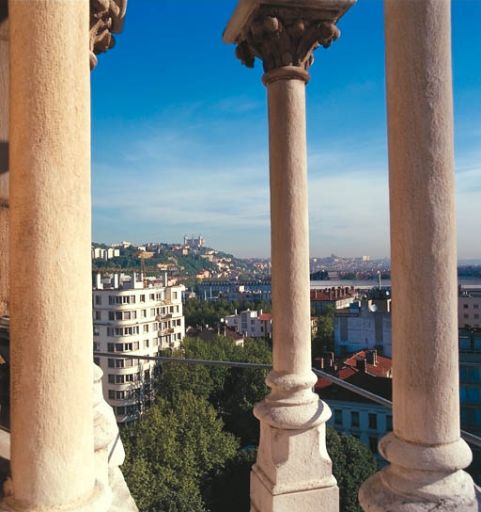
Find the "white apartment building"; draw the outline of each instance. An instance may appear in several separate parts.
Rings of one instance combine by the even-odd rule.
[[[379,349],[386,357],[392,357],[391,322],[391,299],[385,301],[365,300],[353,302],[348,308],[336,312],[334,326],[335,349],[337,354],[347,353],[351,353],[366,349]]]
[[[481,288],[471,288],[469,289],[460,287],[458,297],[458,324],[460,328],[481,328]]]
[[[151,283],[147,285],[141,276],[135,273],[131,276],[115,274],[105,281],[97,274],[93,290],[93,301],[94,351],[109,354],[132,356],[157,356],[160,350],[178,347],[185,335],[185,326],[182,305],[183,285],[167,287]],[[113,408],[118,422],[126,422],[137,418],[153,398],[152,378],[156,368],[156,361],[138,360],[127,357],[123,358],[103,356],[95,356],[94,360],[103,370],[103,387],[104,397]]]
[[[249,309],[238,314],[230,315],[225,317],[224,321],[227,327],[234,329],[238,333],[246,337],[259,338],[270,337],[272,334],[272,313],[263,313],[262,310],[258,311],[252,311]]]
[[[112,258],[120,256],[120,251],[118,248],[112,247],[105,248],[99,247],[93,247],[91,251],[92,255],[92,259],[99,259],[108,260]]]

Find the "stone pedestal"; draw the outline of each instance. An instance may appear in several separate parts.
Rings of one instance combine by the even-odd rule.
[[[299,507],[299,498],[302,498],[302,510],[307,511],[318,512],[320,502],[324,510],[338,510],[339,494],[332,472],[331,462],[325,448],[325,422],[305,430],[286,430],[273,427],[261,421],[261,437],[257,461],[251,471],[251,511],[256,512],[270,511],[283,512],[291,512]]]

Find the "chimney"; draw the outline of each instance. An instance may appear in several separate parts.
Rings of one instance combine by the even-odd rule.
[[[334,353],[332,352],[324,352],[322,356],[323,368],[327,369],[325,370],[333,369],[334,365]]]
[[[356,360],[356,370],[357,368],[360,372],[365,373],[367,372],[367,360],[363,358],[359,358],[357,359]]]
[[[366,352],[366,360],[368,364],[375,366],[377,366],[377,350],[370,350]]]
[[[168,286],[168,274],[166,270],[163,274],[163,286],[166,287]]]
[[[113,275],[113,289],[118,289],[119,287],[119,274],[115,273]]]
[[[97,290],[103,289],[102,276],[100,272],[98,273],[96,273],[96,284],[95,286]]]

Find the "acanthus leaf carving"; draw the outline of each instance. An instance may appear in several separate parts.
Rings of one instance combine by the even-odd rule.
[[[295,66],[307,70],[313,62],[313,51],[320,46],[327,48],[339,37],[340,32],[334,22],[317,19],[312,16],[303,16],[302,12],[290,11],[286,9],[278,8],[259,12],[250,24],[236,50],[236,54],[243,64],[253,68],[256,57],[262,60],[265,72],[286,66]]]
[[[90,58],[91,70],[95,67],[97,60],[96,55],[107,51],[115,46],[115,39],[112,33],[121,32],[126,10],[127,0],[90,0]]]

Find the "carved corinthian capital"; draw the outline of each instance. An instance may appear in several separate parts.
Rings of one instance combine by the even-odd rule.
[[[97,65],[97,59],[96,54],[105,52],[114,46],[115,40],[112,34],[117,33],[122,31],[127,4],[127,0],[90,0],[90,66],[92,70]]]
[[[307,70],[313,62],[313,51],[320,46],[327,48],[335,40],[339,37],[340,33],[334,22],[317,19],[306,19],[301,12],[298,13],[289,9],[267,9],[254,19],[244,35],[244,39],[237,45],[236,56],[248,67],[253,67],[256,56],[262,60],[265,73],[281,67],[290,66],[300,67]]]
[[[308,79],[307,71],[313,61],[313,51],[320,46],[327,48],[339,37],[340,32],[336,25],[338,21],[356,0],[240,0],[224,32],[224,42],[237,44],[236,55],[247,67],[253,67],[256,56],[262,61],[266,74],[273,77],[272,72],[279,74],[281,67],[284,71],[289,70],[291,74]]]

